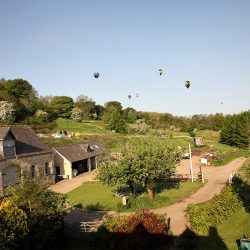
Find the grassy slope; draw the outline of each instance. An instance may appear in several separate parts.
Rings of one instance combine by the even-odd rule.
[[[230,250],[236,250],[238,249],[237,245],[236,240],[242,238],[243,234],[246,234],[250,236],[250,213],[246,211],[244,207],[241,207],[230,219],[221,224],[217,227],[218,234],[221,240],[223,240],[224,244],[226,244],[227,249]],[[214,243],[217,240],[212,237],[210,237],[199,240],[196,250],[208,250],[213,249]],[[239,171],[239,172],[248,183],[250,183],[250,159],[245,162],[243,166]]]
[[[231,218],[232,219],[228,220],[222,224],[217,227],[218,237],[219,235],[220,240],[222,240],[226,246],[228,250],[236,250],[238,249],[236,240],[240,239],[246,231],[250,232],[250,214],[246,212],[244,208],[242,208],[234,214]],[[216,238],[207,235],[206,234],[207,238],[200,239],[197,245],[196,250],[209,250],[214,249]]]
[[[55,132],[61,130],[66,130],[74,132],[77,132],[85,134],[109,134],[112,132],[103,129],[103,127],[102,122],[98,121],[94,121],[80,122],[82,123],[71,121],[73,120],[65,119],[57,119],[57,126],[52,130]]]

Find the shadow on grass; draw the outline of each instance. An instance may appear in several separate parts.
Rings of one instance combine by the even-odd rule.
[[[164,181],[166,182],[159,182],[155,184],[154,188],[154,192],[156,193],[160,193],[165,190],[175,189],[179,189],[180,185],[180,181],[168,182]]]
[[[91,211],[106,211],[106,207],[102,205],[98,202],[94,204],[89,204],[85,207],[80,203],[74,205],[74,207],[81,209],[83,209]]]
[[[241,198],[243,202],[243,206],[244,206],[246,212],[250,213],[250,186],[247,181],[245,181],[239,176],[234,176],[233,178],[233,182],[232,187],[234,192]]]
[[[208,236],[200,236],[193,232],[192,230],[188,229],[180,236],[174,236],[162,234],[153,234],[147,231],[143,224],[139,224],[132,233],[118,233],[110,232],[104,227],[99,227],[98,232],[86,233],[83,237],[71,239],[66,237],[62,237],[58,243],[58,249],[65,250],[112,250],[155,250],[153,249],[162,250],[210,250],[215,249],[226,250],[228,249],[223,241],[218,234],[217,229],[213,227],[210,228]]]

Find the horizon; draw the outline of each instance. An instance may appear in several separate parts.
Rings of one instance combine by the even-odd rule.
[[[153,3],[149,1],[133,1],[119,2],[112,0],[104,1],[84,1],[76,0],[69,2],[64,0],[44,1],[40,2],[28,0],[19,1],[15,0],[9,2],[0,2],[2,13],[0,17],[0,27],[2,38],[0,42],[0,78],[11,79],[21,78],[26,80],[38,91],[39,95],[70,96],[75,100],[78,95],[82,94],[90,97],[98,104],[102,105],[106,102],[114,100],[120,102],[124,109],[130,107],[142,112],[170,113],[176,116],[191,116],[197,114],[235,114],[250,110],[250,84],[249,63],[250,51],[249,47],[250,39],[250,18],[249,14],[250,2],[245,0],[237,2],[223,0],[219,2],[213,0],[208,3],[194,0],[187,2],[181,0],[175,3],[161,0]],[[192,83],[188,90],[183,83],[188,80]],[[93,77],[94,72],[99,72],[100,76],[97,80]],[[159,76],[159,69],[163,69],[163,74]],[[135,97],[138,92],[140,97]]]

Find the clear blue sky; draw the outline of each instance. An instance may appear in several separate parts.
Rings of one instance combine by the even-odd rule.
[[[49,95],[64,95],[71,96],[74,100],[80,93],[91,97],[98,103],[102,105],[108,101],[116,100],[121,102],[124,108],[129,106],[141,111],[169,112],[175,115],[210,114],[218,112],[227,113],[237,113],[250,109],[250,0],[212,0],[208,1],[194,0],[122,0],[0,0],[0,78],[12,79],[21,78],[28,80],[42,96]],[[186,89],[184,85],[185,79],[191,82],[191,88]],[[93,78],[94,72],[100,72],[100,79]],[[163,68],[163,75],[159,77],[158,68]],[[140,93],[137,99],[135,93]],[[132,95],[130,101],[127,95]]]

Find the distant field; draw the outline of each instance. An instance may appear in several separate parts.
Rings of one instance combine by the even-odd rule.
[[[218,131],[205,130],[201,130],[196,132],[196,136],[201,137],[204,139],[209,140],[215,141],[218,142],[220,138],[220,135]]]
[[[102,123],[98,122],[75,122],[71,120],[67,119],[57,119],[57,126],[52,130],[55,132],[61,130],[66,130],[74,132],[79,132],[85,134],[107,134],[111,133],[110,131],[106,130],[103,129]]]
[[[61,130],[68,130],[73,132],[77,132],[81,135],[71,138],[62,138],[56,139],[51,137],[42,139],[51,147],[73,143],[88,142],[92,141],[99,142],[112,152],[121,152],[124,148],[124,144],[131,142],[137,142],[143,139],[148,138],[153,138],[157,141],[167,143],[165,144],[169,146],[180,147],[184,150],[188,150],[189,142],[193,150],[201,150],[210,151],[212,147],[213,149],[221,154],[231,153],[232,152],[239,151],[239,149],[225,145],[219,143],[219,132],[212,131],[208,130],[198,131],[197,136],[203,137],[204,146],[200,148],[195,148],[192,138],[188,138],[188,133],[179,133],[168,130],[155,130],[163,134],[170,136],[165,138],[164,137],[148,135],[121,135],[104,129],[104,125],[102,121],[93,121],[87,120],[80,123],[67,119],[57,119],[57,126],[54,130],[54,132]],[[224,163],[223,161],[218,163],[219,165]]]

